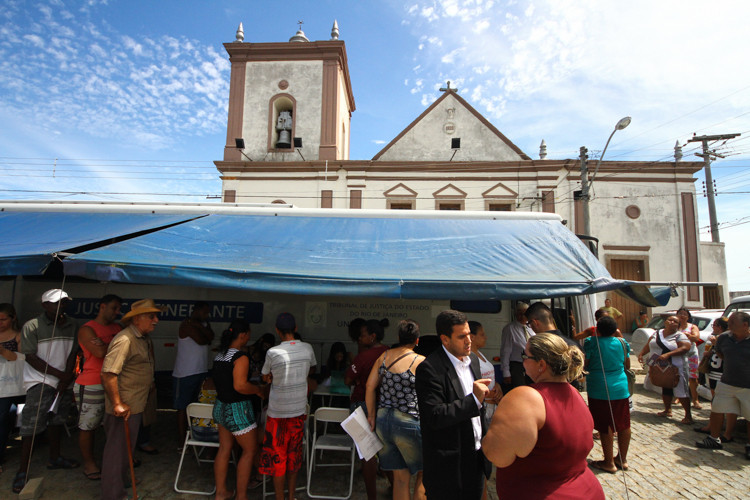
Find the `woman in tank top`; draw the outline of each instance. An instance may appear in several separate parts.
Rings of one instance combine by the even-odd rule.
[[[258,386],[248,381],[249,361],[247,353],[241,349],[246,346],[250,338],[250,328],[248,323],[242,320],[234,320],[222,335],[218,354],[214,360],[212,375],[216,389],[217,397],[213,412],[214,421],[218,424],[220,446],[214,461],[214,473],[216,484],[216,500],[234,498],[241,500],[246,500],[248,487],[254,455],[257,449],[257,426],[250,399],[251,395],[263,396],[263,392]],[[237,463],[236,472],[237,482],[235,493],[226,488],[226,479],[231,451],[236,441],[242,449],[242,453]]]
[[[17,352],[19,351],[20,339],[20,332],[18,331],[16,311],[12,304],[4,303],[0,305],[0,356],[4,359],[0,359],[0,363],[20,363],[21,365],[26,362],[19,359]],[[15,418],[15,413],[14,406],[23,402],[25,396],[19,395],[11,395],[13,396],[0,397],[0,472],[2,472],[2,464],[9,434],[12,428],[11,424]],[[10,389],[10,387],[5,387],[2,389]],[[23,370],[19,365],[18,369]],[[8,393],[13,394],[13,390]]]
[[[425,499],[425,494],[422,479],[422,457],[421,434],[417,401],[415,372],[417,367],[425,358],[415,353],[413,349],[417,345],[419,337],[419,326],[415,321],[406,319],[398,323],[399,346],[384,352],[375,362],[366,383],[366,405],[368,409],[376,408],[376,393],[379,389],[377,412],[368,410],[368,422],[383,443],[383,447],[378,454],[381,469],[393,472],[393,499]],[[411,476],[417,474],[413,497],[409,490]]]
[[[496,487],[499,499],[535,498],[605,500],[602,487],[587,465],[586,459],[593,446],[593,419],[582,397],[568,382],[579,377],[583,370],[584,356],[579,348],[569,345],[559,336],[548,333],[541,333],[529,339],[522,355],[524,369],[535,384],[515,388],[500,401],[491,425],[481,444],[485,456],[497,466]]]
[[[687,354],[688,364],[689,383],[690,397],[692,401],[693,408],[698,409],[702,409],[702,405],[700,404],[697,390],[698,384],[698,367],[700,360],[697,346],[703,343],[699,333],[698,327],[692,323],[692,315],[687,308],[682,307],[677,310],[676,315],[680,322],[679,331],[685,334],[685,335],[691,343],[690,349]]]

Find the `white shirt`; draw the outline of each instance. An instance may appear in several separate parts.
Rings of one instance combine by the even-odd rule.
[[[311,367],[316,365],[316,359],[312,348],[309,344],[296,340],[292,341],[285,341],[268,350],[261,372],[264,375],[271,373],[273,377],[268,407],[268,416],[275,418],[290,418],[306,414],[307,396],[307,380]]]
[[[462,387],[465,395],[471,394],[480,409],[482,405],[473,393],[473,386],[474,378],[470,368],[471,363],[470,356],[465,356],[462,361],[453,355],[443,346],[442,347],[453,365]],[[478,450],[481,448],[481,441],[482,433],[480,416],[476,416],[471,418],[475,441],[475,449]]]
[[[184,378],[192,375],[208,373],[208,358],[210,345],[200,345],[190,337],[178,338],[177,345],[177,352],[172,375],[176,378]]]
[[[536,334],[526,325],[514,320],[503,328],[501,338],[501,345],[500,349],[501,355],[501,365],[504,378],[511,376],[509,364],[511,361],[518,362],[522,362],[521,355],[524,351],[526,343],[530,337]]]

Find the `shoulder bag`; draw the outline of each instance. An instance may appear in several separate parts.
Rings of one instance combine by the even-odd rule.
[[[634,393],[635,379],[635,372],[631,369],[625,367],[625,362],[628,358],[627,350],[625,342],[622,338],[619,338],[623,349],[624,355],[624,372],[627,379],[628,391],[631,397]]]
[[[677,368],[669,360],[666,362],[655,362],[650,365],[648,373],[652,384],[658,387],[667,388],[673,388],[677,386],[679,382],[679,373]],[[657,343],[662,350],[662,355],[670,351],[664,344],[660,337],[659,332],[655,333]]]
[[[698,368],[698,372],[703,374],[707,374],[710,372],[711,364],[712,352],[712,348],[711,344],[707,344],[702,358],[699,364]]]

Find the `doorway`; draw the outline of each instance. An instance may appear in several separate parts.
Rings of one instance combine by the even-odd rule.
[[[609,271],[613,278],[626,280],[643,281],[646,279],[646,264],[645,259],[615,259],[613,258],[609,260]],[[641,305],[636,302],[618,294],[611,294],[612,305],[624,315],[616,319],[619,328],[621,332],[632,332],[632,322],[637,318],[640,311],[644,310],[648,311],[646,307]]]

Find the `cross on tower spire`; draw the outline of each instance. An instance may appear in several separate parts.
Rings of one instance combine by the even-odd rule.
[[[458,89],[456,88],[452,88],[451,86],[451,82],[452,81],[448,80],[446,86],[447,87],[442,87],[438,90],[443,92],[450,91],[457,92]]]

